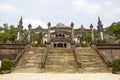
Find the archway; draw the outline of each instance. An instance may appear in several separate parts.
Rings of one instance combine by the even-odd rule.
[[[59,43],[58,42],[57,47],[63,47],[63,43]]]
[[[66,49],[67,46],[65,42],[64,46]]]
[[[56,43],[54,43],[54,49],[56,47]]]

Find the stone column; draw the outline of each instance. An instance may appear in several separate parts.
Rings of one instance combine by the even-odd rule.
[[[98,27],[97,25],[98,31],[98,42],[100,43],[104,43],[105,42],[104,35],[104,31],[102,23],[100,19],[100,17],[98,17]]]
[[[50,33],[51,23],[49,21],[48,26],[48,43],[50,40]]]
[[[18,27],[17,30],[18,30],[17,37],[17,43],[21,43],[22,39],[23,39],[23,35],[22,34],[23,28],[22,23],[23,25],[22,16],[21,18],[17,27]]]
[[[74,37],[74,23],[72,21],[70,27],[71,25],[71,38],[73,41]]]
[[[32,26],[30,23],[28,26],[28,33],[27,40],[29,44],[30,42],[31,34],[31,30]]]
[[[91,31],[91,35],[92,43],[94,43],[94,36],[93,25],[91,23],[90,27]]]

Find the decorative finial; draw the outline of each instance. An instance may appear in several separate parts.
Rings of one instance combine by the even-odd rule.
[[[81,23],[80,29],[84,29],[83,23],[82,25]]]
[[[101,24],[102,23],[99,16],[98,17],[98,24]]]
[[[22,15],[19,22],[21,25],[23,23],[22,19]]]
[[[31,23],[30,25],[29,23],[28,28],[31,29],[32,27]]]
[[[48,22],[48,26],[51,26],[51,24],[52,23]]]
[[[92,23],[90,26],[91,30],[93,27]]]
[[[74,27],[74,23],[72,21],[71,23],[71,27]]]

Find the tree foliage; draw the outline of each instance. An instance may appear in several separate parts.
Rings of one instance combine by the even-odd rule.
[[[7,59],[3,59],[2,62],[2,67],[1,65],[2,70],[11,70],[12,66],[12,64],[11,60]]]
[[[89,33],[84,33],[81,38],[81,40],[89,43],[90,41],[91,43],[91,34]]]
[[[12,43],[15,41],[17,34],[17,30],[14,26],[14,25],[7,26],[9,25],[7,24],[2,24],[4,25],[0,27],[0,43],[6,43],[7,39],[8,40]]]
[[[33,32],[31,34],[31,42],[33,46],[42,46],[43,44],[43,36],[42,32],[39,33]]]
[[[113,22],[110,26],[106,28],[105,32],[110,35],[113,36],[114,36],[118,39],[120,39],[120,22]]]
[[[43,39],[42,32],[40,32],[38,38],[38,45],[41,46],[43,45]]]
[[[118,59],[114,59],[112,62],[112,66],[114,70],[115,69],[120,70],[120,58],[116,58]]]

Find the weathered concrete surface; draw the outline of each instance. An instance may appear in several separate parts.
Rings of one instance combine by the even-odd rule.
[[[98,49],[101,55],[103,55],[104,59],[105,57],[106,62],[107,62],[111,63],[113,59],[118,58],[120,58],[120,49]]]
[[[8,74],[0,75],[0,80],[120,80],[120,75],[113,74],[109,73],[104,73],[90,74],[45,74],[31,73],[11,73],[13,74]]]
[[[19,50],[9,49],[0,49],[0,60],[7,58],[11,60],[14,60],[19,53],[20,52],[23,50]]]
[[[73,52],[71,48],[52,48],[49,50],[49,54],[46,62],[46,65],[44,73],[78,73],[77,68],[77,67],[74,56],[73,57]],[[90,48],[77,48],[76,51],[78,59],[81,64],[82,68],[82,71],[80,72],[87,73],[105,73],[109,72],[109,71],[106,65],[98,54],[97,52]],[[17,66],[13,72],[16,73],[40,73],[42,72],[41,67],[41,63],[43,59],[45,56],[46,49],[44,48],[30,48],[30,50],[25,52],[25,53],[21,59],[20,60]]]
[[[19,62],[17,66],[13,72],[21,73],[25,72],[26,73],[40,73],[41,72],[40,67],[41,69],[41,63],[45,53],[46,49],[44,48],[30,48],[29,51],[26,51],[22,58],[19,60]]]
[[[105,73],[110,71],[108,70],[106,65],[98,54],[97,52],[90,48],[77,48],[76,50],[77,56],[79,60],[79,61],[81,64],[82,68],[82,72],[85,73],[100,73],[98,72]]]
[[[76,63],[74,58],[72,50],[70,49],[64,48],[66,49],[60,48],[53,48],[49,50],[51,51],[50,52],[47,59],[45,73],[77,73]]]

